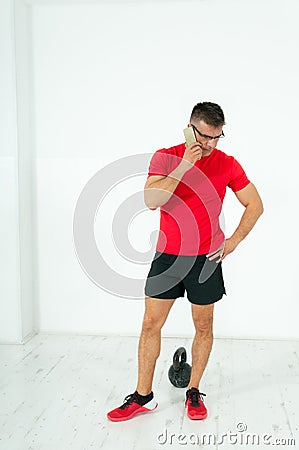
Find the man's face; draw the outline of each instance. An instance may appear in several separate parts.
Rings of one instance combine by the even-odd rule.
[[[215,127],[207,124],[202,120],[197,121],[193,121],[187,126],[193,126],[194,133],[197,141],[200,144],[203,151],[202,156],[209,156],[216,146],[220,137],[222,133],[223,126]]]

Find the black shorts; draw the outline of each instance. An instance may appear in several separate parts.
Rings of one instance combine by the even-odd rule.
[[[222,270],[222,262],[216,263],[215,260],[211,261],[205,255],[187,256],[169,254],[160,252],[156,252],[149,271],[145,286],[145,295],[151,297],[163,299],[174,299],[179,297],[183,297],[186,289],[188,300],[194,304],[205,305],[214,303],[221,299],[226,292],[224,285]]]

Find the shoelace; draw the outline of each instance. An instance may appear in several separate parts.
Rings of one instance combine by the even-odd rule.
[[[188,396],[190,399],[191,406],[199,407],[200,406],[199,397],[202,401],[203,400],[202,396],[206,396],[206,394],[202,393],[197,390],[193,390],[193,389],[188,392]]]
[[[123,405],[118,408],[120,409],[124,409],[134,402],[138,400],[138,396],[137,392],[132,393],[134,394],[129,394],[129,395],[125,397]]]

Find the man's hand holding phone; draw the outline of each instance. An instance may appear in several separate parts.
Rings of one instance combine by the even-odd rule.
[[[201,159],[202,155],[202,150],[201,146],[198,142],[194,142],[187,146],[184,154],[183,159],[187,161],[191,164],[194,165],[196,162],[197,161]]]
[[[181,164],[185,168],[187,161],[187,170],[191,169],[196,162],[197,161],[201,159],[202,155],[202,149],[200,143],[196,140],[194,132],[192,127],[188,127],[183,130],[186,141],[185,145],[186,149],[184,153],[183,159]]]

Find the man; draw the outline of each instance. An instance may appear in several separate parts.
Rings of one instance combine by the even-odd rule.
[[[152,390],[152,384],[156,361],[160,353],[161,337],[161,329],[176,298],[184,296],[185,291],[190,302],[195,331],[192,347],[192,370],[185,401],[187,416],[191,419],[203,419],[207,417],[207,410],[203,400],[204,393],[200,392],[199,385],[209,357],[213,341],[213,317],[214,303],[220,300],[225,292],[221,263],[231,253],[248,234],[263,211],[262,201],[254,185],[250,182],[241,166],[234,158],[215,148],[220,138],[224,137],[223,128],[225,121],[223,111],[219,105],[209,102],[203,102],[194,106],[188,126],[193,128],[196,141],[189,145],[182,144],[155,152],[151,161],[144,192],[145,203],[151,210],[160,207],[160,232],[153,261],[145,284],[145,310],[138,350],[138,380],[136,391],[125,398],[124,404],[108,413],[107,417],[113,421],[122,421],[130,419],[139,413],[153,411],[157,406]],[[219,218],[227,185],[231,188],[240,202],[246,208],[233,235],[226,239],[219,225]]]

